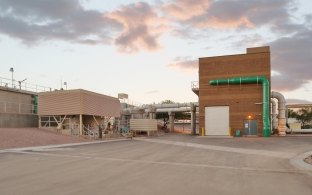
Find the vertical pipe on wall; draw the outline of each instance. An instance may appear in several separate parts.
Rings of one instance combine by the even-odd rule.
[[[276,130],[278,126],[276,115],[277,115],[276,109],[277,107],[276,103],[272,97],[271,101],[272,105],[272,127],[273,127],[272,129]]]

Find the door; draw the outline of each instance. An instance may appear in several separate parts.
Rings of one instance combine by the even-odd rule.
[[[205,107],[205,135],[229,135],[229,106],[214,106],[212,107]]]
[[[244,135],[257,135],[257,120],[244,120]]]

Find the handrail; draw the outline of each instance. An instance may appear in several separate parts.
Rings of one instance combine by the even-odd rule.
[[[191,84],[191,88],[194,89],[199,89],[199,81],[192,81]]]
[[[3,87],[13,89],[23,90],[27,91],[38,92],[52,91],[52,88],[50,87],[43,86],[35,84],[33,84],[25,82],[18,81],[6,78],[0,77],[0,86]]]
[[[84,126],[84,131],[88,133],[85,135],[89,135],[87,136],[92,137],[90,136],[95,137],[95,133],[88,128],[89,127]]]

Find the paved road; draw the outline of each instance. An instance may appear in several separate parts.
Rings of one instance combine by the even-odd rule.
[[[301,170],[291,164],[290,160],[302,153],[312,151],[312,137],[266,138],[203,138],[186,135],[168,135],[149,139],[142,138],[131,140],[60,148],[36,148],[25,150],[0,151],[0,194],[76,194],[115,194],[140,195],[153,194],[157,195],[206,194],[246,194],[251,195],[255,194],[312,195],[312,170]]]

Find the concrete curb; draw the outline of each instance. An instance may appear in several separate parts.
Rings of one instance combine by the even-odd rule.
[[[0,150],[0,153],[13,152],[17,152],[29,150],[39,150],[55,148],[68,147],[76,146],[87,145],[96,144],[112,142],[126,141],[131,139],[123,138],[121,139],[115,139],[109,140],[97,141],[85,142],[77,143],[59,144],[55,145],[37,146],[26,147],[18,148],[13,148]]]
[[[312,155],[312,151],[308,152],[307,152],[299,155],[291,159],[290,160],[290,164],[291,164],[297,168],[301,170],[309,171],[308,174],[312,176],[312,165],[304,161],[304,159]]]

